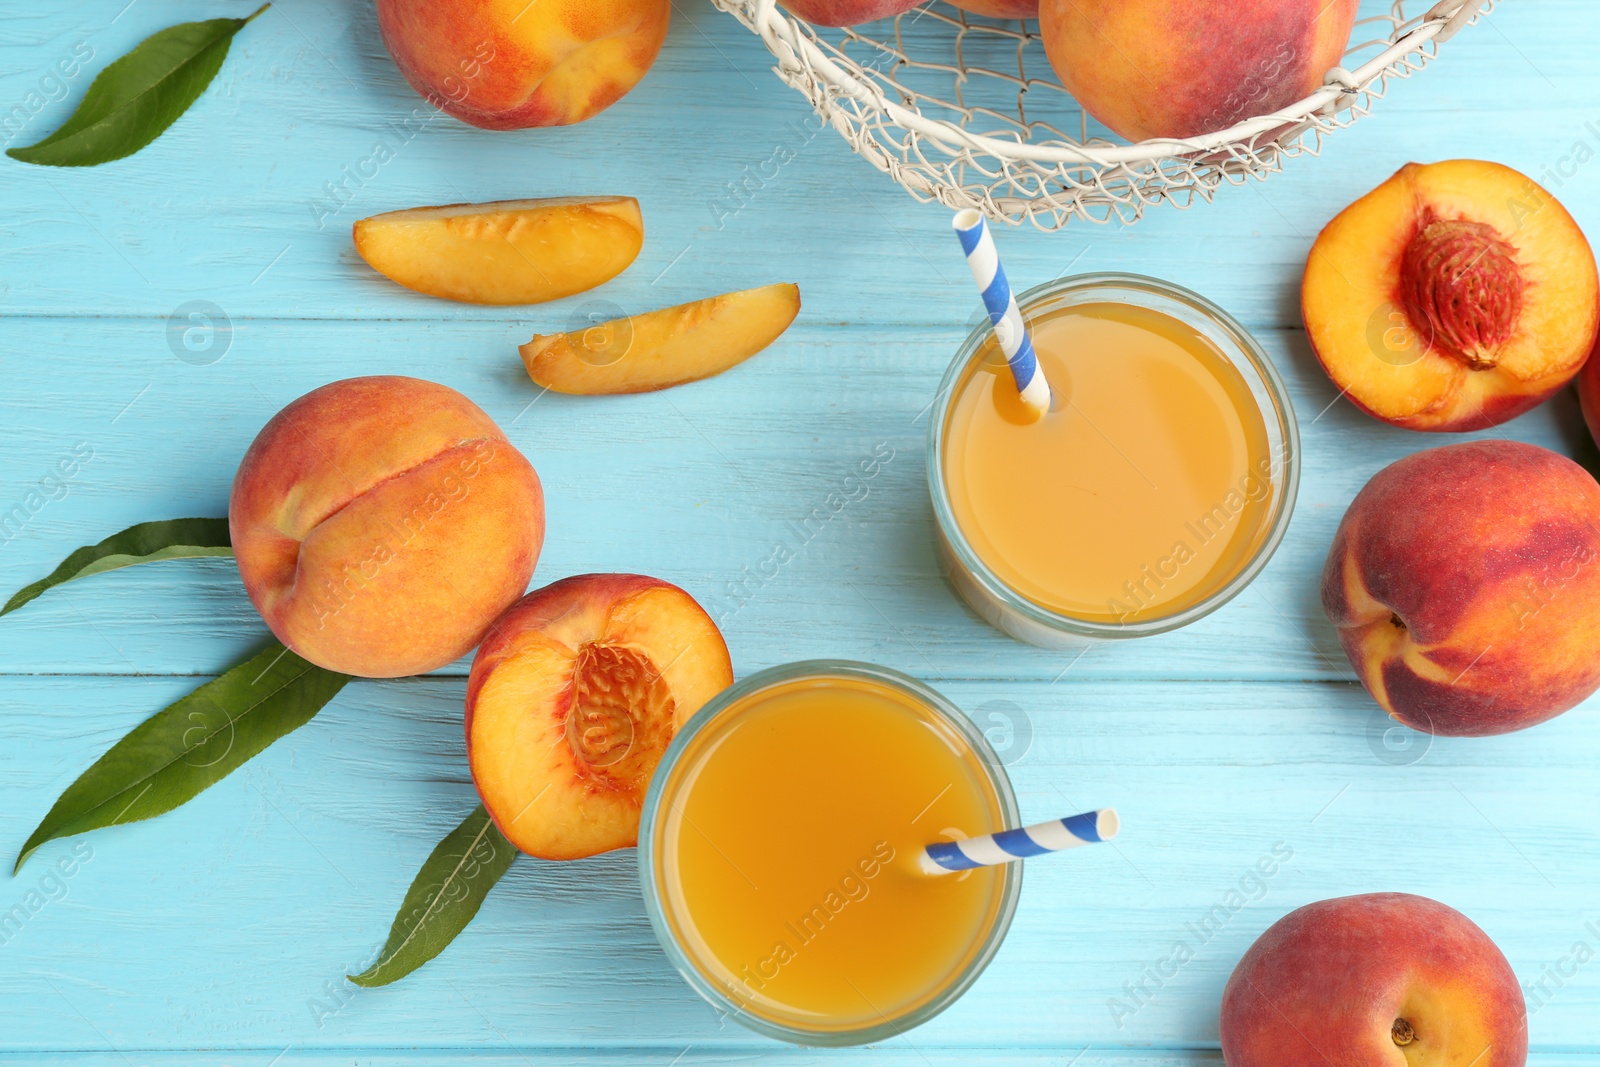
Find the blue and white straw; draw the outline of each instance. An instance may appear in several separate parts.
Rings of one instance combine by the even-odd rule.
[[[928,874],[944,874],[1004,863],[1108,840],[1115,837],[1119,830],[1119,819],[1114,809],[1107,808],[1035,825],[957,841],[936,843],[925,846],[920,862],[922,872]]]
[[[1048,412],[1051,402],[1050,389],[1039,366],[1032,342],[1000,261],[993,239],[980,212],[969,208],[955,213],[953,224],[970,268],[1023,401],[1040,413]]]

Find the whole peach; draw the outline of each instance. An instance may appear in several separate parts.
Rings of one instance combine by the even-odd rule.
[[[1342,1067],[1391,1067],[1402,1064],[1522,1067],[1528,1055],[1524,997],[1508,961],[1489,937],[1463,914],[1430,898],[1400,893],[1373,893],[1319,901],[1293,911],[1264,932],[1241,959],[1224,989],[1220,1026],[1221,1044],[1227,1067],[1284,1067],[1335,1063]]]
[[[781,0],[784,6],[794,14],[816,25],[835,27],[856,25],[894,16],[914,7],[923,0]]]
[[[377,0],[378,25],[385,44],[410,86],[441,110],[471,125],[499,130],[572,124],[583,121],[616,102],[638,83],[656,58],[667,32],[672,0]]]
[[[1244,119],[1282,109],[1321,87],[1326,71],[1339,64],[1350,37],[1359,0],[1041,0],[1039,18],[1047,57],[1062,83],[1086,110],[1116,133],[1131,140],[1191,137],[1224,129]]]
[[[1547,720],[1581,702],[1600,685],[1600,485],[1577,463],[1537,446],[1504,440],[1480,440],[1417,452],[1384,468],[1357,494],[1336,532],[1322,577],[1321,600],[1362,683],[1391,716],[1416,729],[1436,734],[1474,736],[1509,732]]]
[[[1038,19],[1040,5],[1039,0],[949,0],[953,5],[968,12],[991,18],[1002,19]]]
[[[545,517],[541,485],[533,468],[485,413],[460,393],[441,385],[406,377],[362,377],[333,382],[296,399],[268,422],[247,451],[234,481],[228,514],[233,547],[249,598],[280,641],[308,660],[331,670],[366,677],[396,677],[426,672],[451,662],[477,645],[490,623],[526,589],[542,545]]]

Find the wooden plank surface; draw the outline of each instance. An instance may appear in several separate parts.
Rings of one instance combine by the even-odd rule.
[[[776,347],[719,378],[656,394],[609,399],[542,394],[523,374],[514,346],[530,332],[520,324],[371,323],[271,320],[235,334],[227,358],[204,368],[180,363],[164,348],[124,362],[103,359],[106,334],[160,331],[138,320],[105,320],[101,334],[74,320],[32,319],[8,324],[18,348],[52,352],[49,363],[17,362],[13,390],[0,399],[0,441],[13,465],[10,499],[18,500],[77,445],[94,455],[0,552],[0,587],[19,587],[54,566],[67,550],[140,520],[225,513],[234,467],[260,425],[288,400],[336,376],[404,372],[444,382],[479,400],[538,467],[547,491],[549,532],[538,572],[542,580],[598,569],[653,573],[688,588],[724,626],[742,672],[806,657],[849,654],[931,677],[1053,678],[1065,669],[1095,677],[1331,679],[1353,677],[1319,605],[1314,581],[1345,505],[1373,471],[1431,440],[1377,424],[1341,401],[1296,330],[1260,330],[1257,334],[1288,381],[1301,424],[1305,471],[1290,534],[1261,578],[1234,602],[1195,626],[1161,637],[1066,654],[1016,645],[955,601],[937,566],[926,486],[926,407],[962,334],[960,327],[795,326]],[[208,673],[230,666],[263,633],[229,561],[184,561],[132,569],[52,592],[6,620],[0,670],[60,673]],[[1574,398],[1566,393],[1531,414],[1486,434],[1529,440],[1587,460],[1594,456]],[[853,481],[862,457],[887,457],[871,480]],[[797,558],[773,573],[761,568],[780,544]],[[835,513],[827,503],[835,491],[853,498]]]
[[[1521,976],[1533,977],[1593,935],[1592,846],[1600,785],[1594,779],[1593,715],[1579,712],[1492,743],[1439,739],[1399,753],[1384,746],[1383,720],[1356,686],[1340,683],[1083,681],[947,681],[940,687],[994,733],[1029,820],[1114,799],[1130,830],[1116,846],[1029,868],[1018,918],[998,960],[961,1003],[908,1038],[910,1046],[988,1045],[986,1021],[1006,1015],[1009,1040],[1021,1045],[1182,1049],[1214,1046],[1219,992],[1239,953],[1283,911],[1324,896],[1397,887],[1441,898],[1470,913],[1501,944]],[[8,1048],[94,1049],[97,1027],[117,1048],[319,1046],[361,1049],[392,1044],[494,1046],[497,1030],[513,1044],[749,1046],[751,1037],[719,1021],[670,970],[645,920],[631,851],[566,865],[520,859],[467,932],[439,959],[393,987],[361,991],[337,982],[373,954],[415,869],[440,836],[473,806],[460,729],[461,679],[354,683],[317,719],[177,814],[84,837],[92,856],[4,947],[0,1003],[29,1005],[7,1025]],[[84,763],[148,712],[184,692],[189,679],[13,677],[0,695],[0,746],[32,753],[0,786],[0,835],[19,841]],[[1589,1047],[1600,997],[1593,981],[1573,980],[1535,1016],[1541,1046]],[[8,888],[19,899],[74,849],[66,841],[47,846]],[[1183,938],[1196,956],[1172,978],[1148,977]],[[1292,854],[1270,879],[1251,874],[1276,845]],[[1247,905],[1223,918],[1211,909],[1241,889]],[[1215,932],[1203,945],[1186,923]]]
[[[448,383],[482,403],[538,466],[549,498],[549,534],[537,581],[595,569],[650,572],[690,588],[725,626],[738,673],[821,654],[874,660],[931,680],[995,733],[1029,817],[1115,802],[1129,830],[1115,848],[1031,868],[1013,934],[985,978],[944,1017],[879,1049],[821,1055],[766,1043],[718,1020],[669,969],[645,922],[632,852],[562,866],[520,859],[458,944],[400,985],[367,992],[341,982],[373,953],[414,870],[441,834],[472,807],[459,727],[464,663],[419,680],[354,683],[316,720],[178,813],[49,846],[0,890],[0,915],[21,904],[27,922],[0,935],[0,1065],[560,1063],[1042,1063],[1136,1067],[1215,1066],[1219,991],[1240,951],[1284,911],[1318,898],[1382,888],[1427,893],[1465,910],[1500,943],[1524,983],[1546,982],[1529,1024],[1540,1067],[1600,1064],[1600,971],[1593,962],[1552,983],[1581,944],[1600,952],[1596,701],[1534,731],[1480,742],[1394,736],[1352,677],[1316,601],[1316,575],[1344,505],[1375,469],[1437,440],[1379,426],[1340,400],[1309,354],[1295,308],[1309,238],[1344,204],[1408,160],[1479,155],[1561,180],[1560,196],[1591,233],[1600,233],[1600,169],[1574,146],[1600,153],[1600,88],[1592,0],[1513,0],[1323,153],[1187,212],[1157,211],[1137,226],[1000,234],[1014,279],[1028,285],[1073,270],[1132,270],[1194,286],[1252,326],[1289,383],[1304,434],[1304,479],[1289,538],[1260,580],[1234,603],[1186,632],[1064,656],[1007,642],[954,601],[934,562],[925,485],[923,406],[977,309],[941,210],[918,205],[857,158],[773,77],[761,43],[706,4],[679,0],[667,48],[642,87],[596,121],[569,129],[493,135],[438,118],[399,145],[394,127],[419,106],[380,47],[367,0],[280,0],[238,39],[224,72],[189,115],[133,160],[80,172],[5,164],[0,200],[0,512],[42,487],[44,503],[0,545],[0,591],[30,582],[72,548],[142,519],[223,513],[235,462],[263,421],[291,397],[339,376],[404,372]],[[20,844],[64,785],[135,722],[255,649],[265,636],[226,560],[141,567],[57,590],[0,623],[0,855]],[[601,291],[531,310],[469,308],[415,296],[376,277],[350,251],[353,218],[411,204],[586,192],[631,192],[644,204],[648,239],[637,265]],[[779,345],[719,379],[652,396],[591,400],[539,395],[516,363],[514,345],[601,300],[629,312],[774,279],[800,282],[806,309]],[[52,130],[83,93],[87,74],[54,91],[39,78],[57,58],[92,49],[91,73],[161,24],[234,11],[214,3],[88,0],[0,17],[0,106],[26,109],[16,145]],[[1294,855],[1158,989],[1147,974],[1280,841]],[[1569,394],[1496,432],[1597,463]],[[227,316],[220,359],[175,355],[168,317],[198,299]],[[814,535],[799,532],[865,455],[886,445],[894,458]],[[335,211],[325,190],[385,137],[399,149]],[[743,200],[728,189],[783,143],[795,158]],[[78,446],[94,456],[60,488],[44,481],[58,458]],[[759,566],[781,542],[798,558],[770,577]],[[57,881],[44,880],[77,844],[93,851]]]

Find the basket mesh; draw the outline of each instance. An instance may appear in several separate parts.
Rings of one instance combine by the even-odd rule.
[[[1497,0],[1445,0],[1412,15],[1426,4],[1395,0],[1388,13],[1360,20],[1343,67],[1330,71],[1324,89],[1280,112],[1244,119],[1225,131],[1200,138],[1129,144],[1118,139],[1083,111],[1057,80],[1045,56],[1037,22],[982,19],[935,0],[888,20],[842,29],[819,28],[786,13],[772,0],[713,0],[763,39],[776,59],[775,73],[803,94],[852,147],[920,200],[980,209],[991,219],[1055,230],[1072,220],[1134,222],[1154,203],[1184,207],[1210,199],[1223,183],[1236,185],[1277,172],[1286,158],[1319,152],[1324,137],[1367,114],[1393,78],[1407,78],[1431,62],[1443,41],[1493,8]]]

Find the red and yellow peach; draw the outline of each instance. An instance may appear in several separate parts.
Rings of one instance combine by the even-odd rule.
[[[1476,736],[1508,732],[1536,724],[1572,708],[1600,687],[1600,485],[1577,463],[1537,446],[1504,440],[1480,440],[1417,452],[1379,471],[1354,499],[1337,530],[1321,580],[1322,603],[1361,682],[1390,715],[1413,728],[1434,734]]]
[[[666,35],[671,9],[668,0],[377,0],[377,18],[382,38],[405,79],[434,106],[471,125],[500,130],[579,123],[608,107],[633,88],[653,63]]]
[[[338,380],[296,399],[268,422],[247,451],[235,477],[229,509],[232,544],[248,596],[278,639],[305,659],[331,670],[365,677],[396,677],[426,672],[451,662],[476,646],[492,621],[526,589],[542,545],[545,517],[541,485],[533,468],[482,410],[452,388],[412,378],[383,376]]]
[[[1225,987],[1220,1018],[1221,1046],[1228,1067],[1296,1067],[1335,1063],[1342,1067],[1524,1067],[1528,1046],[1524,998],[1514,972],[1494,942],[1465,915],[1432,899],[1402,893],[1372,893],[1320,901],[1295,910],[1265,931],[1243,956]]]
[[[1246,118],[1279,110],[1311,94],[1322,85],[1325,73],[1338,64],[1349,42],[1359,0],[1041,0],[1039,11],[1040,27],[1048,59],[1062,83],[1091,115],[1128,140],[1192,137],[1225,129]]]

